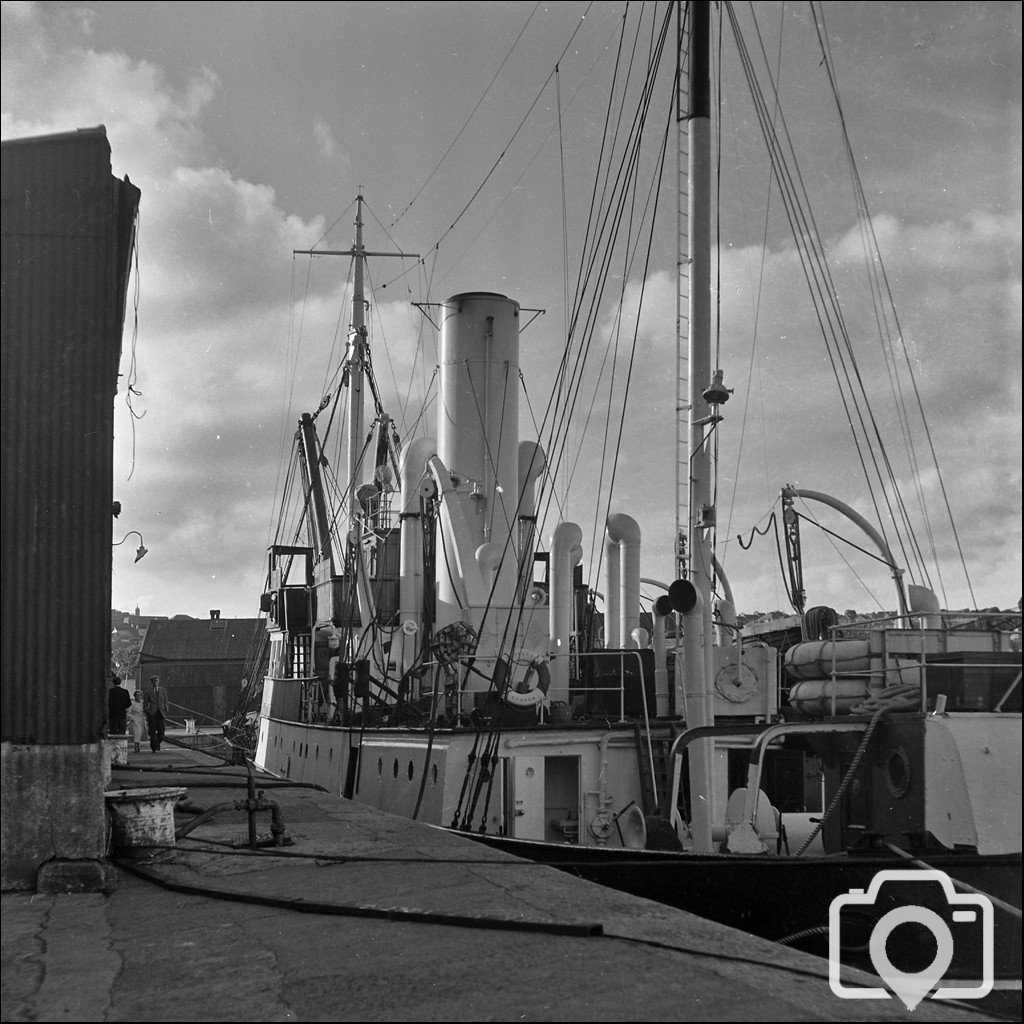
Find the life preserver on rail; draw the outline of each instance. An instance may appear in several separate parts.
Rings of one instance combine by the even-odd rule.
[[[551,682],[550,673],[546,661],[542,659],[538,659],[531,662],[522,681],[511,686],[505,691],[504,698],[506,702],[515,707],[522,708],[536,707],[546,698]]]

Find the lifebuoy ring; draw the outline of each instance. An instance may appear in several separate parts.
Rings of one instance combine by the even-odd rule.
[[[545,699],[551,684],[550,674],[546,661],[541,660],[531,662],[522,681],[508,688],[504,696],[505,701],[511,705],[520,708],[536,707]],[[536,676],[536,683],[531,682]]]

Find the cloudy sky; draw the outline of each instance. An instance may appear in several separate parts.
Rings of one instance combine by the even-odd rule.
[[[292,249],[350,245],[354,196],[367,196],[367,247],[424,254],[423,262],[377,261],[369,266],[371,343],[384,399],[406,437],[437,357],[433,329],[412,304],[471,290],[499,291],[545,313],[523,334],[521,365],[530,404],[541,417],[565,335],[564,268],[578,258],[624,4],[538,3],[3,3],[2,129],[4,139],[104,124],[115,170],[141,187],[135,419],[126,405],[134,313],[129,312],[116,417],[115,497],[124,505],[119,528],[141,530],[150,554],[132,564],[133,539],[115,552],[113,604],[153,614],[256,614],[287,452],[299,412],[316,408],[337,367],[339,329],[345,335],[348,260],[293,258]],[[825,25],[850,139],[978,606],[1016,604],[1021,590],[1021,12],[1019,3],[827,3]],[[870,514],[865,484],[757,132],[730,37],[722,43],[722,212],[719,223],[722,366],[734,394],[720,430],[719,551],[741,611],[787,607],[770,537],[742,552],[734,537],[764,523],[783,483],[832,493]],[[944,605],[973,603],[920,427],[921,483],[913,485],[875,329],[848,166],[810,9],[806,4],[753,4],[804,177],[883,436],[891,440],[895,474],[911,499],[922,542],[940,561]],[[632,512],[644,529],[644,574],[670,578],[675,495],[674,181],[669,173],[658,197],[667,227],[655,237],[649,264],[623,269],[598,313],[595,347],[611,344],[616,295],[628,316],[647,277],[613,509]],[[805,581],[810,602],[867,610],[894,605],[885,570],[865,556],[805,531]],[[589,423],[572,434],[573,455],[554,484],[566,515],[582,523],[591,555],[604,414],[622,409],[605,376]],[[735,5],[750,49],[762,50],[748,5]],[[835,515],[812,510],[830,529],[853,536]],[[931,533],[917,517],[918,494],[931,512]]]

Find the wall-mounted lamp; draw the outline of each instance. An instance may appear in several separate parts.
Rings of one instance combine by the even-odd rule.
[[[114,543],[112,546],[118,546],[124,543],[128,538],[134,534],[140,537],[140,544],[137,550],[135,560],[136,563],[147,554],[148,550],[144,545],[143,537],[139,531],[133,531],[128,532],[122,540]]]

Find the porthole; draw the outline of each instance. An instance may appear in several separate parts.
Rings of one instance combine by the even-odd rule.
[[[890,753],[886,766],[886,779],[888,787],[893,796],[899,798],[905,796],[911,786],[911,767],[909,758],[904,748],[896,746]]]

